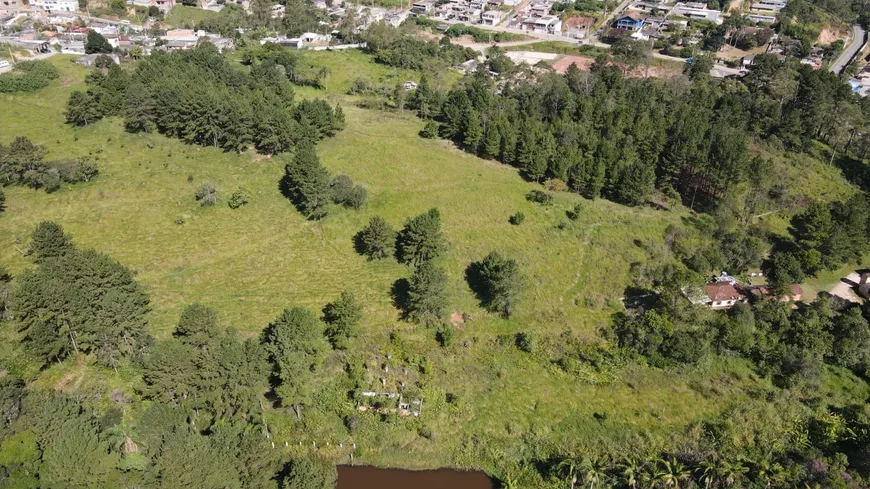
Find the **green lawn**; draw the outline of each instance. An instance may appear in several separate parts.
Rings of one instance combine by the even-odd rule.
[[[165,17],[165,22],[170,25],[178,27],[193,27],[204,20],[218,15],[218,12],[197,8],[187,6],[178,4],[172,7]]]
[[[320,452],[346,462],[350,450],[335,445],[357,443],[356,461],[405,467],[482,466],[496,475],[530,454],[526,450],[581,446],[612,447],[662,442],[748,396],[747,392],[763,386],[744,361],[715,359],[697,369],[665,371],[639,367],[616,367],[608,380],[591,371],[571,376],[556,367],[548,353],[522,354],[511,343],[516,331],[533,331],[546,345],[559,345],[562,332],[596,342],[629,281],[629,263],[645,258],[637,241],[660,241],[666,225],[679,222],[686,213],[624,207],[604,200],[590,201],[563,192],[549,208],[525,201],[525,193],[540,186],[521,180],[515,169],[466,154],[444,141],[419,138],[422,123],[412,114],[361,109],[344,93],[353,76],[413,77],[372,63],[360,52],[305,54],[332,69],[328,95],[310,88],[298,90],[301,97],[324,96],[343,104],[348,128],[317,146],[322,163],[334,174],[346,174],[369,189],[370,203],[360,211],[335,208],[323,222],[307,222],[278,191],[283,160],[190,146],[162,136],[125,134],[118,119],[75,130],[64,124],[63,110],[70,91],[83,88],[84,70],[64,56],[52,57],[63,77],[38,93],[0,97],[4,109],[0,141],[24,134],[49,150],[49,158],[93,156],[101,174],[89,184],[66,186],[54,194],[8,186],[6,211],[0,218],[0,260],[16,276],[33,263],[19,253],[36,223],[49,218],[62,224],[78,245],[102,250],[132,269],[152,297],[151,330],[157,337],[169,334],[185,304],[199,301],[218,311],[224,324],[254,336],[286,306],[301,305],[317,310],[347,288],[366,304],[362,336],[349,351],[329,357],[316,404],[299,424],[285,412],[271,411],[266,415],[277,444],[286,441],[293,451],[316,440]],[[450,251],[440,260],[450,276],[451,310],[471,314],[451,348],[439,348],[432,330],[400,321],[389,294],[393,282],[410,274],[410,269],[393,261],[371,262],[353,252],[352,237],[373,215],[381,215],[397,227],[408,218],[432,207],[440,208]],[[361,427],[351,440],[340,418],[355,411],[343,367],[346,360],[375,367],[364,377],[372,389],[380,387],[378,368],[386,361],[393,365],[389,388],[406,379],[425,399],[423,417],[383,421],[373,414],[361,414]],[[528,277],[528,293],[511,320],[504,320],[482,310],[463,279],[465,267],[494,249],[518,260]],[[35,384],[103,395],[114,387],[132,390],[139,381],[70,360],[39,374]],[[196,186],[208,178],[219,185],[219,205],[202,209],[193,198]],[[241,185],[252,193],[251,203],[235,211],[226,206],[228,195]],[[0,364],[27,371],[22,354],[0,345]],[[510,226],[507,217],[519,210],[528,216],[521,226]],[[581,219],[569,222],[564,212],[580,203]]]

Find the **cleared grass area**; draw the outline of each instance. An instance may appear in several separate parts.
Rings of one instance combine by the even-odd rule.
[[[66,187],[52,194],[16,187],[6,188],[8,209],[0,218],[0,260],[16,275],[33,263],[18,252],[39,220],[59,221],[80,246],[97,248],[133,269],[152,297],[151,332],[164,338],[175,325],[184,305],[199,301],[218,311],[224,324],[255,336],[285,307],[299,304],[317,310],[347,288],[366,304],[361,336],[349,351],[333,353],[327,361],[313,407],[299,423],[288,411],[270,410],[265,413],[276,445],[288,443],[287,451],[314,450],[345,463],[356,442],[355,461],[388,466],[427,468],[443,466],[482,467],[495,474],[532,454],[570,447],[612,447],[665,443],[690,425],[709,418],[731,404],[746,401],[750,391],[767,387],[743,360],[713,358],[699,368],[665,371],[636,366],[614,366],[608,379],[591,371],[575,375],[558,368],[549,348],[535,354],[520,353],[513,345],[513,334],[529,330],[549,344],[559,344],[561,333],[596,342],[629,281],[629,263],[645,258],[638,241],[659,241],[667,224],[680,223],[687,213],[635,208],[560,193],[549,208],[527,202],[525,193],[540,186],[522,180],[514,168],[468,155],[445,142],[418,137],[422,123],[411,114],[364,110],[343,94],[355,75],[417,77],[371,63],[363,53],[305,53],[333,70],[328,92],[300,88],[301,97],[326,96],[343,105],[348,125],[342,133],[317,145],[321,161],[334,174],[346,174],[369,189],[370,203],[359,212],[335,208],[323,222],[307,222],[278,191],[283,159],[190,146],[158,135],[127,135],[117,119],[76,130],[64,124],[63,111],[70,91],[83,88],[84,70],[64,55],[51,58],[63,73],[61,79],[36,94],[0,97],[6,112],[0,124],[0,141],[24,134],[49,150],[49,158],[92,156],[100,167],[100,176],[88,184]],[[471,319],[457,330],[454,346],[439,348],[431,329],[399,321],[389,293],[396,280],[409,276],[410,268],[391,261],[369,262],[354,252],[351,238],[374,215],[381,215],[395,226],[432,206],[440,209],[450,250],[440,260],[450,276],[451,310],[470,314]],[[509,321],[482,311],[463,278],[467,266],[493,249],[518,260],[529,279],[526,297]],[[21,352],[0,344],[0,363],[29,373],[35,385],[102,395],[118,387],[132,393],[139,381],[133,368],[119,375],[73,359],[40,372],[29,370]],[[398,418],[358,412],[346,392],[356,388],[381,390],[379,366],[390,362],[387,390],[406,380],[425,401],[421,418]],[[193,199],[196,186],[207,178],[219,184],[219,205],[204,209]],[[228,209],[226,198],[240,185],[251,193],[251,203],[237,210]],[[359,387],[349,381],[344,370],[345,362],[371,365]],[[341,419],[354,412],[361,418],[358,430],[351,437]],[[844,377],[830,380],[831,389],[860,388],[864,385]],[[527,216],[522,226],[510,226],[507,218],[519,210]],[[564,212],[580,203],[580,219],[571,222]]]
[[[174,5],[165,16],[165,23],[179,27],[185,26],[192,27],[205,19],[217,16],[218,12],[181,5]]]
[[[541,42],[505,47],[505,51],[532,51],[593,57],[593,58],[600,54],[609,52],[609,50],[590,45],[582,45],[561,41],[543,41]]]

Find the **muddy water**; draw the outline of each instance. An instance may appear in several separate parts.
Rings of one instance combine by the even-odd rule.
[[[482,472],[469,472],[444,469],[440,470],[414,471],[357,466],[338,466],[338,482],[337,489],[496,489],[496,483]]]

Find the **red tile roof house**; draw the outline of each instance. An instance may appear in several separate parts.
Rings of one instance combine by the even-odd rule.
[[[727,281],[718,281],[720,282],[709,283],[705,285],[704,289],[709,299],[708,303],[712,309],[724,309],[732,307],[737,304],[746,301],[746,296],[739,291],[734,284]]]

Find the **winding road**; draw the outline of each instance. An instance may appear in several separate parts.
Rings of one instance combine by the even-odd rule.
[[[854,56],[865,44],[865,31],[860,25],[856,24],[853,27],[853,37],[851,43],[830,67],[830,71],[836,74],[840,74],[844,68]]]

